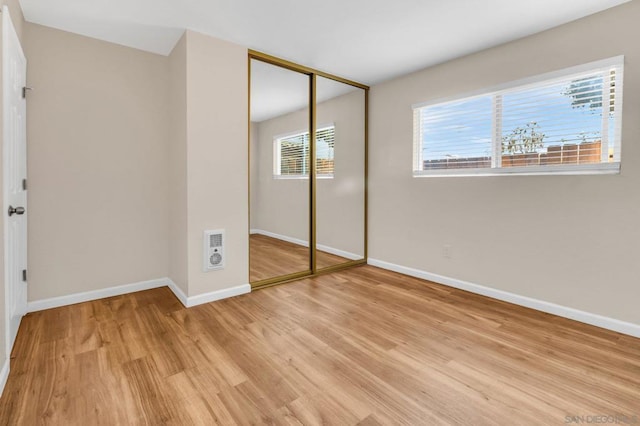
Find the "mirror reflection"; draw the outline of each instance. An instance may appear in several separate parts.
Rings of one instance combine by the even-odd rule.
[[[316,191],[316,267],[320,269],[364,258],[365,253],[365,90],[340,82],[318,76],[316,83],[317,108],[316,112],[317,122],[316,149],[317,174]]]
[[[250,279],[252,283],[302,272],[310,271],[309,222],[310,189],[309,178],[309,76],[260,61],[251,59],[250,131]]]

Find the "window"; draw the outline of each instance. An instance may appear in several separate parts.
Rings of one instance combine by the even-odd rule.
[[[435,175],[465,175],[514,173],[529,174],[557,173],[562,174],[618,172],[621,159],[620,141],[622,97],[623,58],[619,57],[532,78],[503,86],[498,89],[448,101],[414,106],[414,176]]]
[[[309,169],[309,132],[299,132],[274,138],[274,177],[279,178],[303,178],[308,177]],[[332,125],[319,127],[316,132],[316,170],[318,178],[333,178],[334,166],[335,125]]]

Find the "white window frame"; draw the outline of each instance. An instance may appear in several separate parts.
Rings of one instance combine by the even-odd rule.
[[[281,140],[301,136],[311,132],[304,130],[300,130],[298,131],[285,133],[277,135],[273,137],[273,178],[286,180],[291,179],[309,179],[309,174],[285,175],[280,174],[281,172]],[[317,174],[316,179],[333,179],[335,171],[335,145],[334,147],[334,173],[330,174]],[[328,123],[316,127],[316,133],[330,128],[334,128],[334,136],[335,134],[335,123]]]
[[[593,174],[616,174],[620,172],[621,156],[621,144],[623,92],[624,56],[622,55],[518,80],[460,95],[419,103],[412,105],[414,125],[413,138],[413,177],[456,176],[493,176],[516,175],[570,175]],[[619,82],[615,87],[615,96],[617,109],[615,123],[615,140],[607,141],[608,135],[603,135],[603,147],[602,152],[603,158],[608,155],[607,145],[612,142],[614,149],[614,161],[594,164],[544,165],[517,167],[501,167],[502,154],[501,149],[501,116],[495,114],[496,109],[500,107],[503,95],[515,89],[522,90],[537,85],[542,82],[551,83],[555,80],[562,81],[571,76],[581,74],[609,66],[619,68]],[[492,129],[492,163],[490,168],[421,170],[423,166],[422,149],[423,134],[420,122],[420,109],[425,107],[468,100],[493,94],[493,104],[494,117]],[[603,113],[603,129],[608,128],[608,121]]]

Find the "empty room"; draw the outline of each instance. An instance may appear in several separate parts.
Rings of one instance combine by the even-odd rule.
[[[0,91],[2,95],[0,173],[3,200],[0,231],[0,425],[323,425],[568,425],[640,423],[640,15],[640,0],[438,1],[170,0],[0,0],[2,43]]]

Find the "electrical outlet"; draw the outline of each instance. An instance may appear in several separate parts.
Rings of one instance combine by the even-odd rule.
[[[451,245],[445,244],[447,245],[443,245],[442,253],[444,258],[451,259],[452,257],[452,249]]]

